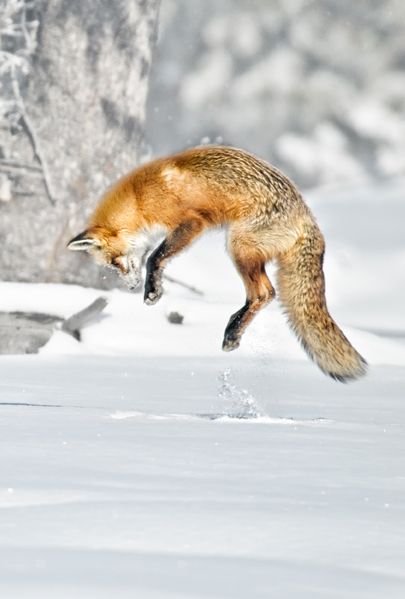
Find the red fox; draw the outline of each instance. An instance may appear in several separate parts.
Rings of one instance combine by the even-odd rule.
[[[144,300],[147,304],[155,304],[162,295],[162,273],[169,259],[182,250],[207,228],[221,225],[227,227],[227,247],[246,289],[246,303],[230,319],[224,333],[223,350],[230,351],[238,347],[243,333],[256,314],[275,297],[275,291],[266,273],[265,263],[274,259],[278,264],[278,287],[280,299],[291,326],[310,358],[314,360],[323,372],[342,382],[365,375],[367,363],[352,346],[329,314],[326,303],[323,268],[324,240],[313,216],[294,184],[277,169],[248,152],[229,147],[204,146],[191,149],[175,155],[155,160],[134,170],[107,191],[91,218],[88,228],[68,243],[70,250],[86,250],[99,262],[116,268],[132,290],[140,285],[143,260],[155,238],[164,235],[164,239],[147,258]]]

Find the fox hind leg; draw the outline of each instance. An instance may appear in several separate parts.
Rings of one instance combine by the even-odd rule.
[[[271,301],[275,295],[275,291],[265,271],[265,265],[266,259],[261,252],[257,250],[254,246],[241,246],[240,243],[236,243],[231,240],[229,249],[235,265],[244,283],[246,291],[246,302],[244,306],[232,315],[225,330],[222,348],[225,351],[231,351],[239,347],[240,341],[244,332],[257,313]]]

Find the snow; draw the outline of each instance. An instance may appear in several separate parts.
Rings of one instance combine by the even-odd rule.
[[[226,599],[402,598],[405,594],[405,408],[404,219],[403,182],[355,190],[322,189],[307,198],[327,238],[326,270],[328,302],[333,315],[371,365],[367,378],[345,386],[328,379],[311,364],[288,329],[276,301],[258,316],[236,353],[224,354],[220,349],[223,331],[230,314],[243,304],[243,288],[224,250],[223,232],[209,234],[169,266],[168,273],[204,290],[202,298],[166,281],[166,294],[155,307],[143,306],[141,295],[60,285],[0,283],[0,310],[40,310],[67,317],[102,294],[110,299],[103,318],[85,328],[81,344],[59,330],[37,356],[1,356],[0,361],[0,595],[8,599],[59,598]],[[184,325],[171,325],[165,316],[173,309],[184,314]]]

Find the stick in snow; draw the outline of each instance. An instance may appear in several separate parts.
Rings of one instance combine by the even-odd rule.
[[[74,314],[63,322],[61,328],[63,331],[71,335],[80,342],[81,339],[81,334],[80,329],[93,319],[107,306],[108,302],[105,297],[100,296],[88,306],[82,310]]]
[[[168,281],[183,287],[196,294],[202,296],[205,294],[200,290],[199,289],[181,281],[166,274],[162,276]]]

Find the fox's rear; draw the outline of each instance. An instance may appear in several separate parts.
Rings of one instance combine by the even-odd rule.
[[[157,303],[162,294],[162,274],[168,260],[187,246],[209,226],[226,225],[228,229],[228,250],[246,288],[246,304],[231,317],[224,334],[223,349],[228,352],[238,347],[243,333],[258,311],[274,298],[275,292],[264,266],[269,259],[278,261],[280,299],[292,327],[309,355],[325,373],[340,381],[357,378],[365,373],[366,363],[351,345],[329,314],[326,305],[322,264],[324,242],[318,226],[296,187],[285,175],[264,161],[246,152],[233,148],[208,146],[193,149],[146,164],[131,173],[109,190],[92,216],[88,228],[69,243],[69,248],[89,250],[99,262],[117,267],[131,288],[140,284],[143,258],[150,251],[154,234],[164,235],[164,240],[148,257],[144,299],[147,304]]]

